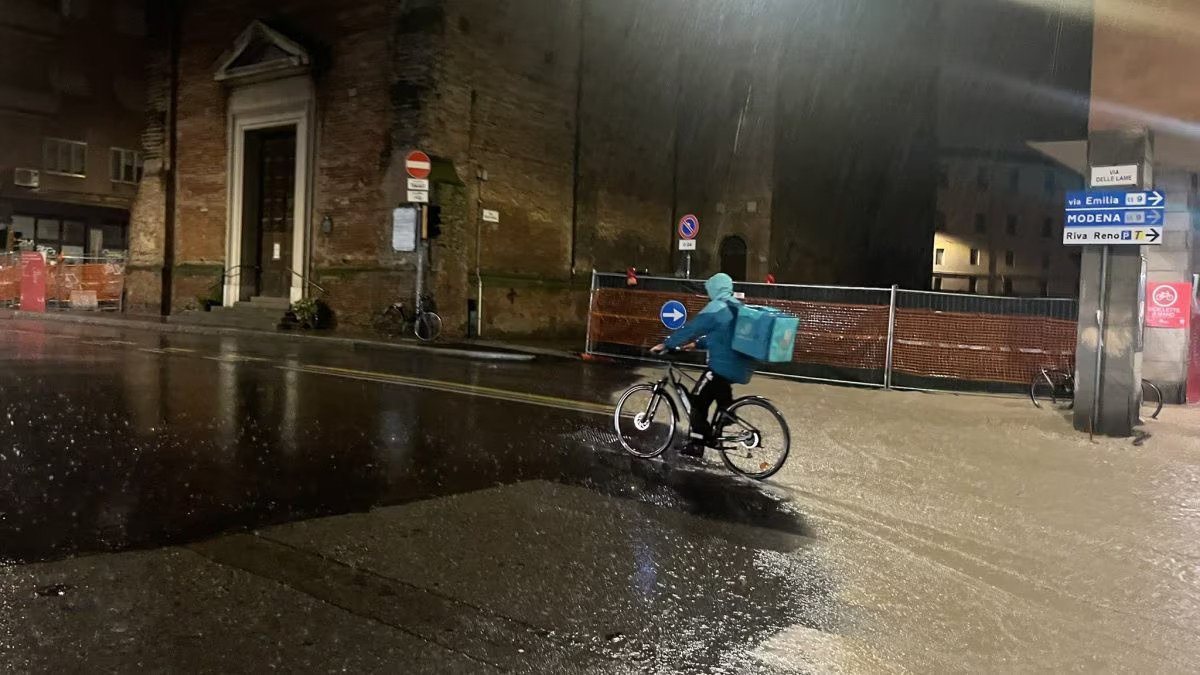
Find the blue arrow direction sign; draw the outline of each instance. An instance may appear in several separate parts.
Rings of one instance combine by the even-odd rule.
[[[1164,217],[1162,209],[1127,209],[1105,210],[1067,209],[1065,221],[1065,227],[1115,227],[1133,225],[1158,225],[1162,223]]]
[[[666,328],[673,331],[682,327],[686,322],[688,316],[686,307],[679,301],[672,300],[665,303],[660,310],[660,319]]]
[[[1166,198],[1159,190],[1128,192],[1110,191],[1070,192],[1066,194],[1066,208],[1068,212],[1075,210],[1101,210],[1106,209],[1113,210],[1133,208],[1140,208],[1163,209],[1166,205]]]

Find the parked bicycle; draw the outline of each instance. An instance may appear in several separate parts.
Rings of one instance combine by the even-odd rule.
[[[1042,408],[1042,401],[1048,401],[1052,407],[1060,409],[1072,409],[1074,405],[1074,395],[1075,387],[1073,371],[1059,368],[1043,368],[1031,379],[1029,396],[1035,407]],[[1142,414],[1156,420],[1163,406],[1161,391],[1153,382],[1142,379]]]
[[[667,359],[667,373],[659,381],[634,385],[620,397],[614,412],[614,424],[619,441],[625,450],[636,457],[647,459],[659,456],[672,446],[678,430],[679,413],[676,400],[689,416],[700,381],[682,370],[673,362]],[[790,431],[782,414],[765,397],[745,396],[734,400],[726,411],[714,413],[711,427],[715,439],[714,449],[718,450],[725,465],[733,472],[757,480],[764,480],[780,470],[788,457],[790,446]]]
[[[393,303],[376,318],[374,326],[377,331],[389,337],[395,337],[411,331],[421,341],[434,341],[439,337],[442,330],[442,319],[436,312],[436,305],[431,295],[425,294],[420,297],[415,312],[410,315],[403,302]]]

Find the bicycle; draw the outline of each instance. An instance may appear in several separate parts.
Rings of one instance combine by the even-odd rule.
[[[714,413],[711,423],[715,439],[711,447],[718,450],[726,467],[733,472],[757,480],[765,480],[781,469],[790,452],[790,430],[782,414],[765,398],[758,396],[745,396],[734,400],[726,410]],[[689,417],[700,382],[680,369],[674,362],[667,360],[667,374],[656,382],[634,385],[621,395],[614,412],[614,425],[619,441],[624,449],[635,457],[649,459],[659,456],[671,446],[678,430],[677,397]],[[664,437],[644,450],[634,446],[634,432],[654,432],[657,423]],[[772,448],[779,454],[775,461],[768,461]],[[749,469],[739,465],[740,460],[747,460]],[[686,384],[692,382],[690,391]]]
[[[442,330],[442,319],[436,312],[436,306],[431,295],[424,294],[419,299],[415,313],[410,317],[403,302],[394,303],[377,316],[373,326],[377,331],[389,337],[394,337],[410,331],[419,339],[427,342],[435,340],[439,337]]]
[[[1031,378],[1029,395],[1033,404],[1040,409],[1042,405],[1041,400],[1048,399],[1053,407],[1061,409],[1072,409],[1074,405],[1074,376],[1072,371],[1059,368],[1043,368]],[[1161,390],[1150,381],[1142,379],[1142,410],[1150,412],[1149,419],[1157,419],[1163,407]]]

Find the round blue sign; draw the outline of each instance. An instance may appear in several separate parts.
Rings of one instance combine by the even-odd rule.
[[[695,239],[698,235],[700,226],[698,219],[695,215],[689,214],[682,217],[679,223],[678,231],[679,235],[682,239],[689,240]]]
[[[673,331],[679,329],[686,323],[688,315],[686,307],[679,301],[672,300],[665,303],[660,310],[660,319],[666,328]]]

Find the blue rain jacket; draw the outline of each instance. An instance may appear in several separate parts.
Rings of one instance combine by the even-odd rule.
[[[708,366],[712,371],[731,382],[744,385],[750,382],[754,364],[753,360],[733,350],[732,345],[735,327],[734,309],[742,304],[734,298],[733,279],[722,272],[706,280],[705,287],[711,302],[699,314],[667,339],[664,345],[675,350],[697,340],[697,347],[708,351]]]

